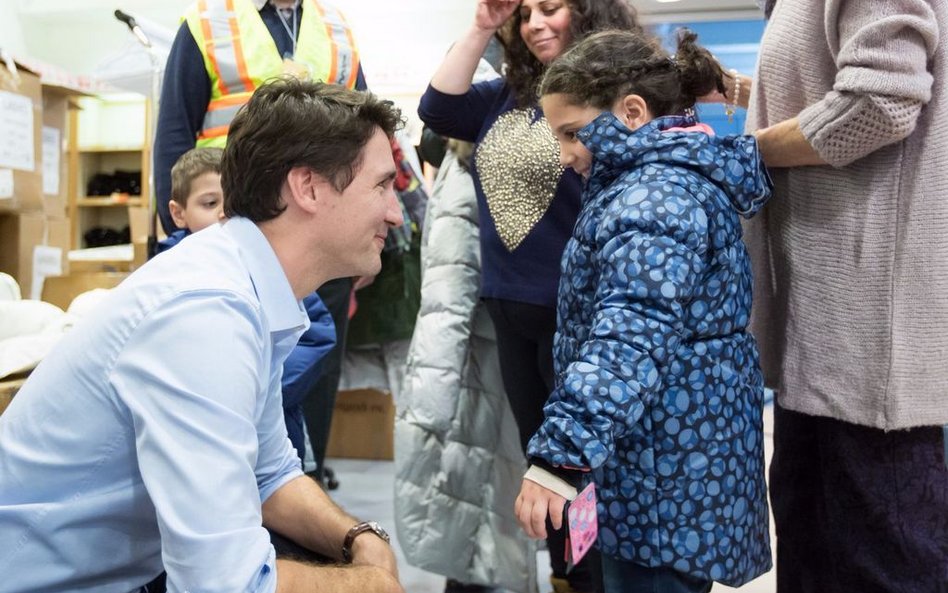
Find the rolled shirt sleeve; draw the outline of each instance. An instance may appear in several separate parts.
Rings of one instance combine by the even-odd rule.
[[[257,305],[233,293],[210,295],[204,290],[180,295],[146,316],[135,328],[136,336],[118,358],[109,379],[131,418],[140,473],[155,510],[161,536],[162,557],[170,591],[234,592],[275,590],[274,552],[267,532],[262,526],[261,503],[275,490],[300,474],[299,462],[286,437],[279,397],[279,370],[273,371],[269,336]],[[182,340],[182,328],[196,328]]]
[[[827,39],[836,61],[837,72],[833,88],[823,99],[809,106],[799,114],[800,131],[824,161],[835,167],[843,167],[885,146],[902,140],[913,132],[922,109],[931,98],[933,79],[928,67],[940,37],[931,0],[880,0],[865,3],[834,0],[826,3],[826,21]]]

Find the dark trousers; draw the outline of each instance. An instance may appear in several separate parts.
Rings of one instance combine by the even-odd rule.
[[[685,574],[668,567],[660,567],[652,568],[604,555],[602,559],[603,578],[605,593],[709,593],[713,585],[712,581],[700,579]]]
[[[889,432],[830,419],[797,413],[775,406],[774,452],[770,472],[770,491],[777,532],[777,593],[948,593],[948,470],[945,465],[942,427],[927,427]]]
[[[497,299],[485,299],[485,303],[495,326],[503,384],[520,433],[522,447],[525,452],[529,440],[542,424],[544,406],[553,388],[554,381],[552,347],[556,324],[556,313],[554,308]],[[593,549],[567,576],[565,556],[566,529],[554,530],[547,518],[547,545],[550,553],[553,575],[559,577],[565,576],[573,588],[579,591],[602,591],[599,552]]]
[[[352,281],[349,277],[328,282],[319,288],[317,292],[329,311],[334,321],[337,339],[336,346],[323,358],[321,373],[302,403],[306,426],[316,465],[315,475],[321,480],[323,475],[325,455],[328,442],[333,410],[340,379],[346,332],[348,325],[348,314]]]

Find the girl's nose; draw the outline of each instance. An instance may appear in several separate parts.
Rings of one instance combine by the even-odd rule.
[[[563,150],[561,147],[560,152],[560,161],[561,165],[565,168],[569,168],[573,161],[572,155],[570,155],[569,151]]]

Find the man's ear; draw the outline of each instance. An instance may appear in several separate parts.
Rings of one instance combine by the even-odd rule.
[[[635,94],[630,94],[621,99],[617,115],[620,119],[630,130],[635,130],[652,120],[652,116],[645,101],[640,95]]]
[[[175,225],[180,229],[187,229],[187,223],[184,217],[184,208],[178,204],[175,200],[169,200],[169,211]]]
[[[283,198],[288,201],[292,200],[296,206],[306,212],[314,212],[319,204],[324,190],[321,178],[311,169],[307,167],[294,167],[288,172],[286,180],[286,194]]]

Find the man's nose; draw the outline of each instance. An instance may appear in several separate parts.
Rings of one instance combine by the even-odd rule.
[[[401,227],[404,223],[404,219],[401,204],[397,197],[396,193],[393,189],[389,191],[388,207],[386,215],[386,222],[393,227]]]

